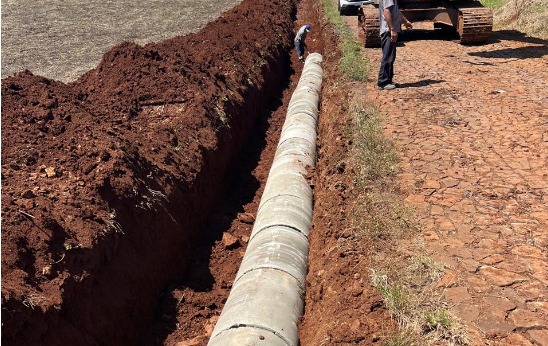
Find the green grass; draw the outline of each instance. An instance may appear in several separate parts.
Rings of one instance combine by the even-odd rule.
[[[342,46],[342,51],[343,55],[340,62],[340,66],[344,74],[350,79],[356,81],[367,81],[368,69],[368,65],[364,59],[361,49],[361,44],[353,39],[344,36]]]
[[[367,81],[367,77],[369,72],[367,61],[364,59],[361,48],[362,44],[354,38],[350,30],[340,16],[332,0],[324,0],[323,5],[326,15],[330,23],[334,26],[334,30],[340,39],[340,48],[342,55],[339,66],[346,77],[353,81]]]
[[[480,2],[486,7],[492,8],[494,9],[499,8],[504,4],[506,0],[481,0]]]
[[[405,287],[401,285],[389,283],[387,275],[378,275],[373,271],[371,277],[373,286],[376,287],[383,298],[388,309],[396,316],[404,316],[408,314],[411,307],[410,295],[406,291]]]
[[[445,310],[434,310],[436,311],[428,312],[425,316],[425,326],[430,330],[444,329],[449,330],[451,329],[454,322],[452,316],[448,314]]]
[[[443,272],[443,266],[425,257],[407,259],[398,256],[388,259],[384,257],[382,263],[378,261],[373,265],[377,268],[371,270],[370,276],[372,284],[383,298],[385,304],[401,327],[406,330],[407,339],[403,340],[396,335],[391,345],[430,345],[442,341],[446,342],[450,345],[468,345],[468,334],[458,319],[445,309],[441,303],[439,292],[436,285]]]

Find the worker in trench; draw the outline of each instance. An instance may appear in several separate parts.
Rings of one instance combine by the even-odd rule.
[[[306,24],[299,28],[294,40],[295,46],[295,47],[299,60],[304,63],[304,53],[306,49],[307,51],[307,47],[305,42],[307,34],[310,30],[311,29],[311,25],[310,24]]]

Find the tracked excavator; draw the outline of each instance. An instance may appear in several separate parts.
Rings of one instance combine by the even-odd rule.
[[[399,0],[399,5],[401,13],[411,22],[428,21],[433,21],[435,27],[456,29],[460,36],[460,44],[483,43],[491,36],[493,18],[491,9],[484,7],[479,1],[455,0]],[[358,19],[360,27],[363,28],[363,38],[365,47],[380,47],[379,27],[380,17],[378,0],[373,0],[372,3],[362,5],[358,10]]]

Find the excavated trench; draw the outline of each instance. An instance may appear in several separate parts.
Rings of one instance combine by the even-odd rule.
[[[245,1],[197,33],[143,46],[123,42],[105,54],[99,66],[68,85],[24,71],[2,80],[2,340],[5,345],[62,345],[72,343],[91,345],[173,344],[181,333],[203,345],[224,303],[243,252],[283,118],[295,78],[290,59],[297,7],[296,1]],[[216,264],[209,263],[210,256],[217,256]],[[220,267],[224,274],[214,275]]]

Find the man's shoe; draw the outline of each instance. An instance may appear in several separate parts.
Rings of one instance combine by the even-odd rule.
[[[380,86],[376,87],[380,90],[392,90],[396,88],[396,85],[394,84],[387,84],[383,86]]]

